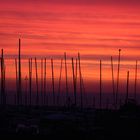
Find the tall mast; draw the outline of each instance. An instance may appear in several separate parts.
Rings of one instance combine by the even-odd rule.
[[[72,67],[73,79],[74,92],[74,102],[75,108],[77,105],[77,97],[76,88],[75,77],[74,64],[73,57],[72,59]]]
[[[112,55],[111,57],[111,64],[112,76],[112,84],[113,96],[113,102],[114,106],[116,106],[115,103],[115,86],[114,77],[114,73],[113,60]]]
[[[53,105],[55,105],[55,96],[54,83],[54,72],[53,59],[51,59],[51,63],[52,71],[52,84],[53,96]]]
[[[126,92],[126,97],[125,102],[126,104],[128,100],[128,96],[129,92],[128,94],[129,90],[129,70],[127,73],[127,79]]]
[[[41,59],[41,102],[43,106],[43,59]]]
[[[68,85],[68,80],[67,67],[67,59],[66,52],[64,53],[65,65],[65,71],[66,83],[66,102],[67,104],[69,94]]]
[[[37,89],[36,100],[36,104],[38,107],[39,103],[39,92],[38,79],[38,72],[37,63],[37,59],[35,57],[35,63],[36,75],[36,85]]]
[[[15,104],[17,104],[18,100],[17,102],[18,98],[18,70],[17,63],[17,59],[15,59],[15,64],[16,76],[16,83],[17,95],[15,95]]]
[[[19,38],[19,54],[18,58],[19,56],[18,60],[19,58],[18,72],[18,83],[19,81],[18,90],[18,105],[22,105],[22,96],[21,83],[21,41]]]
[[[3,91],[4,93],[3,88],[3,48],[1,51],[1,103],[3,106],[3,93],[4,95]]]
[[[82,84],[82,79],[81,66],[80,57],[80,53],[78,53],[79,66],[79,70],[80,82],[80,87],[81,101],[81,110],[83,107],[83,97]]]
[[[134,92],[134,98],[136,102],[137,96],[136,98],[137,94],[137,73],[138,65],[138,61],[136,59],[136,63],[135,74],[135,79]]]
[[[100,59],[100,99],[99,106],[100,104],[100,109],[102,109],[102,61]]]
[[[31,107],[32,104],[32,59],[33,58],[29,59],[29,103]]]
[[[44,106],[46,103],[46,59],[45,57],[44,64]]]
[[[60,73],[59,80],[58,93],[57,99],[57,103],[59,106],[59,102],[60,98],[59,100],[60,96],[61,84],[62,72],[63,60],[62,58],[61,60]]]
[[[78,61],[76,57],[76,61],[75,70],[75,82],[77,85],[77,75],[78,67],[78,63],[77,65]]]
[[[120,67],[120,61],[121,53],[121,49],[119,49],[118,63],[118,67],[117,76],[117,81],[116,94],[116,108],[118,105],[118,91],[119,85],[119,81]]]
[[[4,70],[4,77],[3,75],[4,79],[4,105],[6,105],[6,95],[7,97],[5,90],[6,90],[5,87],[5,83],[6,83],[5,81],[6,77],[5,79],[6,75],[6,69],[5,60],[3,58]]]
[[[78,77],[77,79],[78,75],[78,58],[76,58],[76,61],[74,73],[75,75],[74,74],[75,78],[75,91],[77,97],[77,81]]]
[[[4,71],[4,59],[3,48],[1,51],[1,104],[4,105],[5,105],[5,86],[4,88],[5,84],[4,81],[5,83],[4,78],[4,74],[5,76]]]
[[[28,96],[27,98],[28,94],[28,88],[27,84],[28,78],[26,74],[25,81],[25,106],[27,106],[28,102]]]

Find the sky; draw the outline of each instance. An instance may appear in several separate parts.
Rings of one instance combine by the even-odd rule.
[[[59,77],[60,61],[63,56],[64,52],[67,52],[68,58],[69,77],[72,78],[71,65],[71,57],[76,58],[79,51],[81,55],[82,73],[86,82],[89,81],[94,83],[99,81],[99,61],[101,58],[103,65],[103,79],[105,83],[111,82],[111,74],[110,57],[113,56],[114,62],[115,77],[116,79],[118,50],[122,48],[121,55],[121,72],[120,77],[123,83],[125,83],[127,71],[129,70],[132,83],[134,82],[135,61],[140,59],[140,0],[68,0],[26,0],[22,1],[16,0],[0,0],[0,48],[4,49],[7,65],[8,63],[7,72],[7,77],[11,78],[15,77],[15,73],[14,60],[9,60],[17,57],[18,38],[21,38],[22,50],[22,58],[26,59],[30,57],[36,57],[39,59],[45,57],[47,58],[48,68],[48,77],[51,78],[50,63],[50,58],[54,58],[55,72],[56,81]],[[28,73],[28,65],[26,60],[22,60],[23,67],[22,65],[23,79]]]

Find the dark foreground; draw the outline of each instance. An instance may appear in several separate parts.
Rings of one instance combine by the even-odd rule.
[[[84,140],[93,139],[101,140],[108,139],[116,140],[123,139],[135,139],[139,137],[140,133],[140,107],[132,103],[128,103],[130,104],[125,105],[118,110],[117,111],[104,109],[105,110],[93,109],[84,109],[82,110],[75,108],[66,109],[68,108],[45,107],[21,107],[17,108],[16,106],[9,106],[5,107],[5,108],[1,106],[0,111],[0,136],[7,136],[12,138],[12,136],[21,137],[37,137],[41,138],[42,137],[52,139],[86,139]]]

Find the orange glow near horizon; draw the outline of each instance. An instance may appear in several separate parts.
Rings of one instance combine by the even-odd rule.
[[[21,38],[22,53],[22,57],[25,59],[36,56],[38,58],[38,62],[40,62],[40,58],[45,57],[47,58],[48,68],[48,78],[51,78],[50,58],[54,58],[55,74],[55,78],[58,79],[59,77],[60,60],[63,56],[64,52],[67,52],[68,58],[69,78],[72,79],[71,64],[71,59],[72,57],[76,58],[79,51],[81,55],[82,66],[82,70],[83,76],[86,81],[99,81],[99,59],[103,60],[103,81],[111,81],[111,75],[110,56],[113,56],[114,60],[115,72],[115,77],[117,70],[118,49],[122,49],[121,56],[121,72],[120,76],[123,83],[126,79],[126,72],[130,69],[130,77],[133,82],[134,78],[135,66],[135,61],[140,59],[140,10],[138,5],[108,5],[101,4],[96,5],[94,4],[84,5],[61,3],[62,4],[54,3],[48,3],[44,1],[35,3],[31,0],[28,2],[18,2],[15,0],[15,3],[0,2],[0,48],[4,48],[5,57],[13,59],[17,57],[18,49],[18,38]],[[5,60],[8,66],[6,69],[7,74],[6,76],[10,78],[15,78],[15,73],[14,60]],[[28,73],[28,65],[26,60],[22,60],[22,72],[24,78]]]

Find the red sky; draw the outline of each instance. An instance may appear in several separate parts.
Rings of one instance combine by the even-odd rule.
[[[59,59],[63,57],[63,53],[66,51],[70,60],[72,56],[76,56],[79,51],[81,53],[83,70],[83,74],[86,79],[99,79],[99,64],[98,66],[99,59],[103,59],[104,68],[104,72],[103,76],[104,80],[111,80],[110,67],[110,56],[113,55],[116,60],[118,53],[118,49],[121,48],[122,50],[122,59],[121,78],[125,79],[127,70],[130,70],[130,74],[132,81],[134,77],[135,60],[140,58],[140,0],[116,0],[118,1],[110,0],[69,0],[71,1],[63,0],[26,0],[22,1],[16,0],[0,0],[0,48],[4,48],[6,57],[11,58],[15,58],[17,54],[18,38],[20,37],[22,40],[22,53],[24,58],[37,56],[40,58],[44,56],[51,58]],[[14,76],[15,70],[7,69],[7,76],[12,77]],[[27,68],[24,64],[23,70],[25,76],[27,73]],[[12,67],[14,63],[13,61],[11,62],[6,62]],[[70,61],[68,66],[71,68]],[[57,69],[55,74],[58,75]],[[59,63],[55,64],[59,67]],[[49,59],[47,63],[50,63]],[[113,63],[117,64],[116,61]]]

